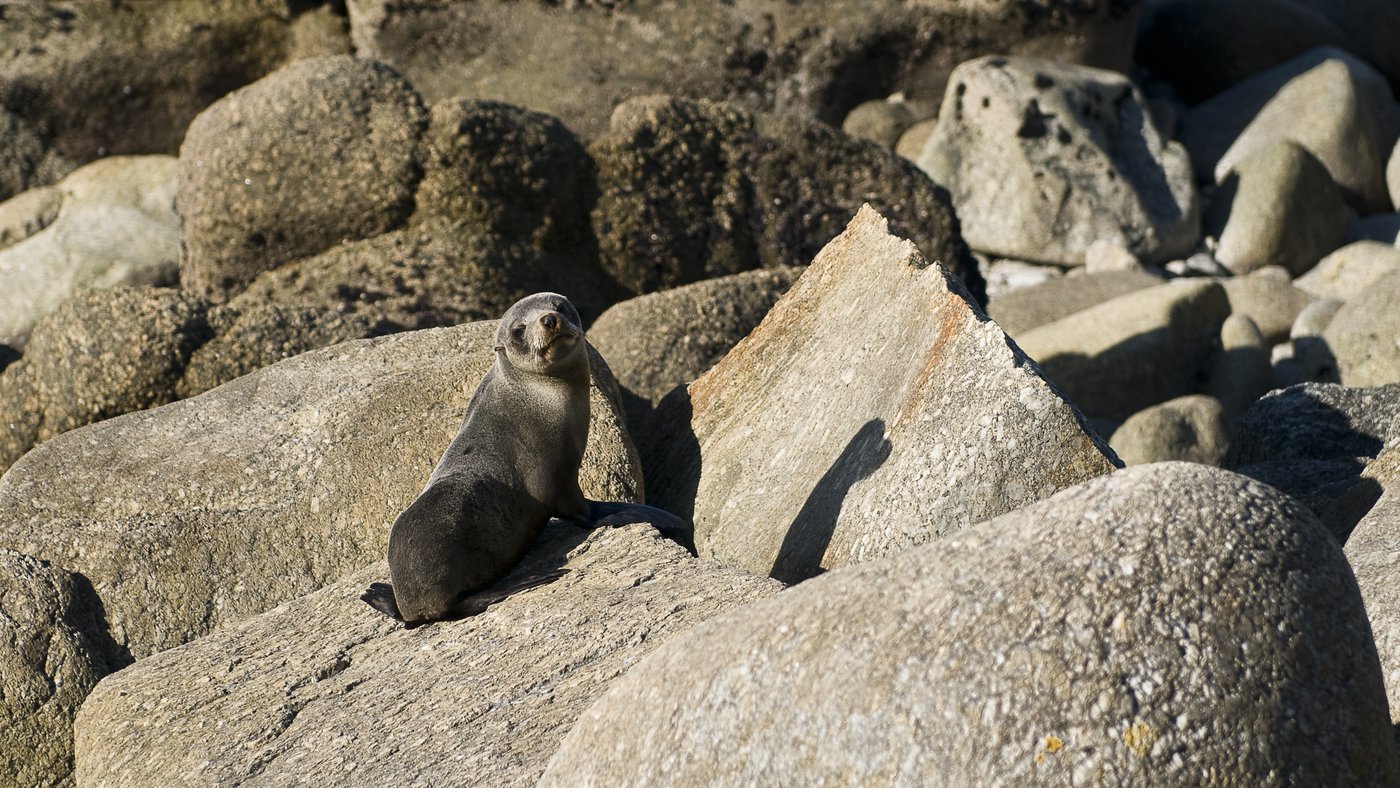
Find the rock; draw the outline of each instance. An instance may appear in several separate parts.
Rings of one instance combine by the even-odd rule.
[[[1133,292],[1077,312],[1018,335],[1016,340],[1021,349],[1038,364],[1066,397],[1088,415],[1122,420],[1150,405],[1200,391],[1222,325],[1229,314],[1229,300],[1220,284],[1204,279],[1184,279]]]
[[[960,277],[978,300],[984,300],[982,280],[958,233],[958,224],[946,192],[907,161],[888,151],[818,123],[788,116],[743,113],[731,106],[654,96],[625,102],[616,109],[611,129],[589,149],[598,169],[599,195],[592,214],[603,267],[629,291],[639,294],[754,268],[806,264],[843,228],[865,201],[888,214],[893,225]],[[673,188],[677,179],[687,184],[685,189]]]
[[[53,223],[64,202],[63,192],[51,185],[29,190],[0,203],[0,248],[5,248],[34,235]]]
[[[612,306],[588,330],[589,340],[608,361],[624,393],[631,433],[641,434],[652,409],[672,389],[699,377],[756,327],[779,297],[788,290],[805,269],[795,267],[739,273],[634,298]]]
[[[1246,315],[1237,313],[1229,316],[1222,325],[1220,336],[1221,348],[1212,362],[1204,392],[1220,402],[1227,418],[1232,425],[1240,419],[1254,402],[1272,388],[1273,377],[1269,347],[1255,322]],[[1209,464],[1219,465],[1219,458]]]
[[[290,40],[288,60],[354,54],[349,37],[349,24],[343,7],[337,10],[334,3],[312,4],[299,12],[292,21],[289,30]]]
[[[1345,543],[1345,554],[1355,574],[1357,583],[1364,600],[1384,675],[1392,721],[1400,723],[1400,601],[1394,581],[1400,549],[1400,449],[1392,448],[1372,463],[1358,485],[1355,496],[1361,498],[1372,497],[1373,501]]]
[[[1390,244],[1373,241],[1359,241],[1343,247],[1324,258],[1311,270],[1296,281],[1297,288],[1319,298],[1349,301],[1362,296],[1371,290],[1388,275],[1400,271],[1400,249]]]
[[[1341,550],[1308,512],[1266,486],[1217,469],[1171,463],[1126,469],[1082,484],[945,540],[874,563],[845,568],[702,624],[662,646],[620,678],[578,721],[551,760],[540,785],[753,784],[1062,784],[1103,781],[1115,784],[1390,783],[1400,779],[1382,679],[1361,598]]]
[[[1366,292],[1355,297],[1340,308],[1322,334],[1336,360],[1341,383],[1348,386],[1376,386],[1400,381],[1400,311],[1395,307],[1400,301],[1400,271],[1394,271],[1373,282]]]
[[[0,251],[0,342],[21,346],[37,319],[55,310],[63,301],[84,290],[129,285],[173,285],[178,274],[179,228],[174,209],[176,160],[163,156],[145,157],[113,157],[79,168],[54,187],[60,202],[55,206],[53,192],[34,198],[19,197],[1,206],[10,226],[22,225],[10,234],[14,241]],[[25,228],[34,230],[24,238],[17,237]]]
[[[426,114],[414,90],[388,67],[367,60],[344,56],[302,60],[221,99],[194,118],[180,150],[181,285],[217,300],[227,300],[262,271],[347,241],[372,237],[402,224],[412,209],[419,172],[415,154]]]
[[[1228,450],[1230,434],[1229,417],[1222,403],[1214,397],[1205,395],[1187,395],[1145,408],[1127,419],[1110,437],[1109,443],[1124,463],[1131,466],[1174,460],[1218,466]]]
[[[1098,273],[1118,271],[1137,271],[1142,269],[1142,263],[1133,253],[1119,244],[1112,241],[1101,240],[1091,243],[1085,253],[1084,268],[1089,273]]]
[[[979,268],[987,282],[988,297],[993,300],[999,299],[1016,290],[1035,286],[1045,282],[1065,275],[1065,269],[1051,265],[1042,265],[1013,259],[999,258],[990,259],[986,256],[974,252],[973,256],[978,262]]]
[[[916,161],[929,139],[937,128],[937,116],[911,123],[900,136],[894,147],[896,153],[907,160]]]
[[[933,539],[1114,468],[1116,459],[1087,429],[1080,414],[1054,390],[993,322],[986,320],[957,281],[908,242],[890,234],[884,219],[867,206],[743,340],[707,373],[661,402],[641,443],[650,503],[692,518],[700,554],[789,582],[805,579],[824,569],[881,557]]]
[[[191,397],[248,373],[304,352],[374,335],[375,327],[359,315],[347,315],[326,308],[277,305],[268,305],[243,311],[216,307],[209,316],[213,338],[192,353],[176,389],[179,398]]]
[[[1382,213],[1360,218],[1352,222],[1348,227],[1345,241],[1348,245],[1357,241],[1370,240],[1392,245],[1400,246],[1400,213]]]
[[[131,660],[110,642],[102,625],[102,608],[85,579],[25,555],[0,547],[0,721],[6,733],[0,740],[0,767],[14,785],[56,785],[70,783],[73,764],[72,721],[84,697],[101,677],[128,664]]]
[[[42,412],[39,403],[38,382],[28,360],[22,358],[7,365],[0,376],[0,474],[37,443],[39,429],[42,422]]]
[[[1400,140],[1397,140],[1396,146],[1391,152],[1387,160],[1386,175],[1387,190],[1390,195],[1392,206],[1396,211],[1400,211],[1400,155],[1396,155],[1400,148]]]
[[[1161,0],[1147,3],[1136,42],[1136,61],[1158,78],[1168,81],[1188,103],[1197,104],[1252,76],[1316,48],[1326,46],[1346,48],[1349,43],[1347,37],[1323,13],[1291,0],[1233,0],[1223,3],[1216,0]],[[1193,54],[1185,58],[1182,53],[1189,50]]]
[[[1386,0],[1302,0],[1301,4],[1328,18],[1347,36],[1350,48],[1387,77],[1392,86],[1400,85],[1400,56],[1395,52],[1393,38],[1386,32],[1400,27],[1400,9]]]
[[[1286,340],[1297,317],[1313,299],[1304,290],[1294,286],[1287,278],[1280,279],[1267,272],[1259,273],[1265,269],[1257,269],[1253,274],[1226,278],[1220,281],[1230,302],[1231,314],[1249,317],[1255,324],[1265,340],[1271,345]]]
[[[513,577],[562,569],[566,574],[554,582],[516,594],[474,618],[408,630],[373,611],[357,598],[368,582],[388,579],[382,562],[308,596],[184,646],[153,656],[102,683],[84,704],[77,726],[79,781],[86,783],[159,784],[299,781],[312,772],[324,781],[383,784],[475,782],[490,785],[532,785],[575,720],[630,665],[698,622],[774,593],[781,584],[696,560],[645,524],[589,531],[557,523],[548,527]]]
[[[27,122],[0,106],[0,200],[6,200],[25,191],[55,183],[70,172],[76,165],[52,149],[42,135]]]
[[[870,100],[862,103],[851,110],[842,123],[842,130],[848,135],[871,141],[888,148],[894,148],[901,135],[916,119],[908,107],[902,102],[894,102],[886,100]]]
[[[1286,363],[1275,364],[1275,386],[1281,388],[1305,382],[1338,382],[1338,370],[1337,361],[1324,336],[1324,330],[1344,303],[1333,299],[1318,299],[1300,313],[1291,330],[1289,347],[1291,351]]]
[[[1366,214],[1391,209],[1384,182],[1385,160],[1400,133],[1400,118],[1388,85],[1371,67],[1338,49],[1320,48],[1270,69],[1194,107],[1183,119],[1180,138],[1189,150],[1199,179],[1222,182],[1234,167],[1257,150],[1287,140],[1307,149],[1323,164],[1349,204]]]
[[[46,441],[61,433],[126,413],[165,404],[177,398],[176,387],[194,350],[210,338],[203,302],[172,288],[120,288],[80,293],[37,324],[27,350],[24,368],[5,371],[4,376],[29,374],[33,381],[33,399],[18,406],[38,413],[35,443]]]
[[[1012,0],[993,0],[972,5],[960,0],[930,0],[916,4],[892,0],[846,0],[817,4],[740,0],[736,3],[668,6],[649,3],[521,3],[510,0],[488,0],[468,6],[450,3],[404,5],[388,0],[353,0],[347,3],[355,52],[391,64],[409,78],[430,102],[462,95],[522,104],[556,115],[585,139],[604,133],[611,110],[626,99],[664,92],[688,98],[740,102],[746,110],[796,115],[837,126],[861,102],[902,92],[912,100],[941,97],[950,70],[963,60],[986,53],[1016,53],[1065,59],[1121,70],[1129,69],[1138,0],[1087,5],[1069,0],[1046,0],[1031,7]]]
[[[1140,269],[1132,271],[1112,271],[1048,279],[1038,284],[1014,290],[994,298],[988,305],[987,312],[1009,335],[1018,336],[1036,327],[1054,322],[1080,311],[1124,295],[1162,284],[1164,279]]]
[[[940,122],[917,164],[951,192],[968,244],[979,251],[1070,266],[1082,265],[1087,248],[1096,241],[1114,242],[1151,264],[1188,253],[1201,230],[1197,198],[1186,151],[1162,137],[1148,118],[1141,95],[1122,74],[1023,58],[985,57],[960,65],[954,72],[939,115]]]
[[[1219,238],[1216,256],[1233,273],[1245,273],[1267,265],[1281,265],[1296,277],[1307,272],[1316,262],[1343,242],[1350,217],[1341,193],[1322,164],[1305,149],[1288,140],[1258,147],[1249,155],[1241,159],[1223,179],[1204,220],[1207,234]]]
[[[383,556],[392,519],[413,499],[461,423],[468,398],[491,363],[494,321],[346,343],[304,354],[244,376],[205,394],[60,435],[24,455],[0,480],[0,544],[49,561],[90,579],[104,606],[112,637],[140,659],[314,590]],[[601,500],[630,500],[641,493],[640,471],[616,399],[606,396],[610,376],[600,360],[594,364],[593,420],[581,481],[585,494]]]

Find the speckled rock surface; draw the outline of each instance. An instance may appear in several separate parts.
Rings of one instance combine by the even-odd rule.
[[[1163,138],[1148,117],[1142,96],[1128,79],[1114,72],[1024,58],[984,57],[960,65],[953,73],[939,116],[939,125],[917,161],[919,166],[950,191],[970,247],[986,253],[1071,266],[1083,264],[1085,252],[1094,241],[1112,240],[1150,264],[1188,255],[1200,230],[1200,212],[1189,160],[1181,145]]]
[[[1336,360],[1341,383],[1348,386],[1376,386],[1400,382],[1400,297],[1400,269],[1389,273],[1370,283],[1365,292],[1356,296],[1341,307],[1323,332],[1323,337]]]
[[[511,578],[563,568],[568,573],[553,583],[516,594],[475,617],[408,630],[372,610],[357,598],[367,583],[388,578],[382,562],[315,593],[200,640],[150,658],[102,683],[84,705],[77,725],[78,779],[85,784],[143,785],[256,783],[270,785],[298,784],[310,775],[329,783],[396,785],[429,784],[532,785],[575,720],[611,682],[645,655],[698,622],[774,593],[781,584],[695,559],[645,524],[591,532],[557,523],[549,527]]]
[[[1122,296],[1016,336],[1019,347],[1036,362],[1065,395],[1089,416],[1122,419],[1146,407],[1175,397],[1198,392],[1212,358],[1219,331],[1229,312],[1229,301],[1222,286],[1205,279],[1182,279]]]
[[[1392,720],[1400,723],[1400,587],[1394,582],[1400,561],[1400,440],[1381,455],[1363,473],[1355,491],[1341,504],[1360,503],[1369,507],[1345,543],[1345,554],[1353,569],[1364,600],[1385,678]]]
[[[1071,277],[1055,277],[1033,286],[1015,289],[988,302],[987,312],[1007,333],[1016,336],[1035,327],[1056,321],[1077,312],[1123,295],[1164,283],[1162,277],[1141,270],[1094,273]]]
[[[129,663],[131,659],[109,641],[103,625],[101,607],[85,580],[37,559],[0,547],[0,724],[6,732],[0,738],[0,771],[10,786],[70,784],[73,765],[72,722],[84,697],[101,677]]]
[[[414,189],[420,175],[415,152],[427,115],[415,91],[388,66],[348,56],[301,60],[225,97],[201,113],[190,126],[180,150],[178,208],[181,219],[181,283],[185,287],[221,301],[244,288],[258,273],[345,241],[371,237],[400,225],[412,210]]]
[[[1166,461],[1181,461],[1212,465],[1220,465],[1229,447],[1230,429],[1226,411],[1221,402],[1214,397],[1206,395],[1187,395],[1148,407],[1132,415],[1122,423],[1109,439],[1110,445],[1124,463],[1131,466]]]
[[[485,322],[342,344],[302,355],[245,376],[206,394],[60,435],[25,455],[0,480],[0,543],[88,577],[105,607],[113,638],[139,657],[171,647],[325,585],[383,555],[392,519],[414,498],[461,423],[471,393],[491,363],[495,323]],[[586,495],[605,500],[625,500],[641,491],[639,470],[616,399],[603,394],[609,378],[601,363],[594,365],[593,418],[581,481]],[[132,554],[147,557],[134,566]]]
[[[74,163],[53,150],[48,141],[34,126],[0,106],[0,200],[5,200],[22,192],[54,183],[74,168]]]
[[[1086,428],[1079,413],[1061,397],[943,268],[926,260],[910,242],[891,235],[882,217],[867,206],[830,245],[755,329],[704,376],[661,401],[646,436],[638,436],[645,464],[649,503],[693,518],[699,554],[787,581],[803,579],[825,569],[885,556],[1015,508],[1113,468],[1117,460]]]
[[[1155,785],[1291,783],[1395,783],[1400,777],[1379,664],[1356,583],[1339,547],[1311,515],[1284,495],[1238,475],[1194,465],[1170,463],[1124,469],[935,543],[879,562],[839,570],[703,624],[663,646],[621,678],[582,716],[551,761],[542,785],[757,784],[1066,784],[1070,782]]]
[[[79,168],[53,187],[38,202],[23,195],[0,206],[8,237],[0,256],[0,342],[21,345],[37,320],[57,308],[64,300],[84,290],[125,285],[174,284],[178,275],[179,229],[174,209],[176,160],[168,156],[113,157]]]

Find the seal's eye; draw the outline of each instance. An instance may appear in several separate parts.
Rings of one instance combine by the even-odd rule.
[[[522,324],[513,327],[510,334],[517,340],[523,339],[525,332],[525,326]]]

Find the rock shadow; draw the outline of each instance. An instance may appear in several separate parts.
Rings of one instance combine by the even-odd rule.
[[[872,419],[864,424],[817,483],[788,529],[769,575],[785,583],[796,583],[822,573],[820,562],[832,539],[844,499],[856,482],[868,477],[881,467],[891,454],[892,445],[885,433],[885,422],[881,419]]]

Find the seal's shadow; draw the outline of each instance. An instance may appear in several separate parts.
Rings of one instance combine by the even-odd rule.
[[[770,572],[772,577],[788,584],[796,583],[821,573],[820,562],[832,539],[844,499],[854,484],[874,473],[890,457],[892,444],[885,435],[885,421],[873,418],[861,427],[815,486],[788,529]]]

